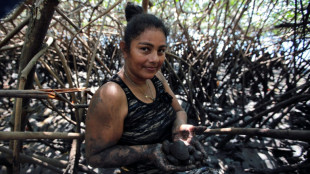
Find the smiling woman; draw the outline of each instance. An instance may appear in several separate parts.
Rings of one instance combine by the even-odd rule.
[[[144,81],[151,78],[159,71],[165,59],[166,39],[163,33],[159,29],[151,28],[144,32],[138,37],[131,42],[130,48],[127,48],[125,43],[121,41],[121,47],[125,60],[125,64],[124,71],[129,76],[131,80],[140,85],[146,82]]]
[[[165,154],[162,149],[162,144],[165,140],[174,141],[182,140],[187,145],[191,144],[206,155],[201,144],[195,138],[194,133],[205,129],[205,127],[198,127],[187,124],[187,115],[182,108],[160,71],[165,59],[165,51],[167,47],[166,41],[168,34],[168,30],[160,19],[150,14],[145,14],[140,6],[128,4],[126,8],[126,18],[128,22],[127,26],[125,30],[124,39],[120,44],[125,62],[123,68],[106,83],[97,90],[90,103],[87,115],[85,141],[86,139],[86,157],[90,165],[94,167],[110,168],[115,167],[127,168],[121,173],[168,173],[178,171],[184,171],[198,167],[194,164],[176,165],[171,164],[167,159]]]

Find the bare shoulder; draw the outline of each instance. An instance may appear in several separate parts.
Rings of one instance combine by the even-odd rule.
[[[171,89],[167,81],[163,75],[159,70],[156,74],[156,77],[162,82],[164,87],[166,91],[167,92],[173,97],[172,104],[173,107],[176,112],[181,111],[183,111],[183,109],[179,103],[174,93]]]
[[[103,107],[103,104],[105,108],[106,107],[112,106],[116,104],[120,105],[127,101],[126,98],[126,96],[122,88],[117,84],[113,82],[108,82],[100,87],[95,93],[92,97],[88,110],[89,113],[96,112],[97,112],[97,110]]]
[[[162,71],[158,71],[156,74],[156,76],[162,83],[166,83],[166,79],[165,78],[161,72]]]
[[[111,146],[117,143],[121,136],[123,131],[123,123],[128,111],[127,105],[127,101],[126,96],[122,88],[117,84],[113,82],[108,82],[99,88],[93,96],[90,102],[86,118],[86,131],[85,135],[86,149],[86,154],[88,157],[101,151],[106,148]]]
[[[107,82],[107,83],[101,86],[98,90],[98,94],[104,99],[108,99],[108,101],[118,100],[117,101],[124,99],[125,95],[124,91],[123,90],[117,83],[113,82]]]

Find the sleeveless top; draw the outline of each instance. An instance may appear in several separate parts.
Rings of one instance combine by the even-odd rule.
[[[127,85],[123,82],[121,78],[116,74],[109,80],[116,83],[121,86],[125,93],[127,98],[128,108],[128,113],[124,121],[124,127],[122,136],[117,144],[128,145],[135,145],[150,144],[159,143],[167,139],[171,139],[172,126],[176,116],[175,112],[171,104],[172,102],[172,97],[166,92],[162,83],[155,75],[151,80],[155,87],[156,91],[156,96],[155,100],[151,103],[145,103],[138,99],[132,92]]]

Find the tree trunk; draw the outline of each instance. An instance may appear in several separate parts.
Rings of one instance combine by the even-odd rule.
[[[44,39],[46,34],[55,9],[59,2],[58,0],[37,0],[36,5],[33,6],[30,20],[28,26],[27,33],[25,37],[25,43],[23,47],[19,63],[19,69],[18,71],[20,76],[23,69],[25,68],[32,58],[35,55],[39,52],[43,44]],[[27,113],[25,110],[29,103],[29,99],[18,99],[22,101],[22,109],[21,113],[17,118],[17,114],[15,117],[16,110],[21,109],[17,107],[16,101],[14,107],[14,112],[11,118],[11,122],[14,127],[14,131],[19,131],[23,130],[25,123]],[[21,142],[17,140],[14,141],[13,166],[14,173],[19,173],[19,150],[21,146]],[[23,88],[26,89],[33,89],[34,71],[35,69],[33,68],[26,78],[27,79]],[[22,82],[18,81],[18,86]]]

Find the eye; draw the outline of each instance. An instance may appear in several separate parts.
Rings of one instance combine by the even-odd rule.
[[[165,49],[159,49],[158,52],[163,53],[167,50]]]
[[[149,51],[150,49],[147,47],[142,47],[139,49],[145,52]]]
[[[166,52],[166,49],[162,48],[164,49],[159,49],[158,52],[158,54],[162,55],[163,54]]]

